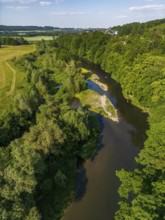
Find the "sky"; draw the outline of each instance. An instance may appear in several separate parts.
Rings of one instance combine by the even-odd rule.
[[[58,27],[89,28],[106,28],[133,22],[144,22],[156,19],[165,18],[165,0],[0,0],[0,24],[7,25],[27,25],[50,26]]]

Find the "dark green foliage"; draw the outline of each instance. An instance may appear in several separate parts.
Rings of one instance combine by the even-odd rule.
[[[157,19],[159,20],[148,21],[150,22],[142,23],[142,24],[137,22],[129,24],[126,24],[122,26],[116,26],[111,29],[113,29],[118,31],[120,33],[118,34],[122,36],[126,35],[130,35],[131,34],[135,36],[136,35],[141,35],[147,32],[149,30],[147,29],[156,28],[165,23],[165,19]]]
[[[120,204],[120,210],[116,214],[116,219],[164,219],[165,199],[165,181],[164,177],[165,165],[164,161],[165,155],[165,119],[162,118],[163,121],[152,124],[150,121],[150,129],[148,132],[148,138],[146,142],[145,141],[145,146],[136,160],[137,161],[138,169],[136,169],[131,173],[123,170],[118,172],[117,173],[122,183],[119,190],[120,196],[124,199]],[[134,200],[130,200],[129,195],[130,191],[133,196]],[[159,114],[159,112],[155,112],[154,114]]]
[[[136,159],[137,163],[136,169],[131,172],[124,170],[116,171],[122,183],[119,192],[121,197],[120,208],[116,214],[116,219],[140,219],[164,219],[165,180],[164,175],[165,165],[164,161],[165,153],[165,101],[165,94],[164,90],[165,78],[164,36],[165,32],[164,19],[143,24],[133,24],[120,28],[121,33],[117,36],[110,36],[100,32],[78,34],[74,36],[64,36],[55,41],[49,42],[42,41],[38,44],[36,52],[14,60],[15,64],[24,71],[27,86],[19,89],[14,101],[14,110],[8,110],[5,114],[1,115],[0,124],[0,205],[1,209],[0,216],[2,220],[10,219],[19,220],[60,219],[69,201],[73,198],[75,190],[75,179],[77,158],[87,159],[93,155],[96,150],[98,133],[98,124],[90,114],[81,108],[71,110],[69,103],[76,93],[85,89],[86,85],[78,63],[73,61],[71,54],[99,65],[108,72],[121,84],[124,95],[136,105],[151,113],[149,119],[150,129],[147,133],[148,136],[144,148]]]
[[[93,63],[101,65],[101,67],[112,75],[121,85],[124,96],[132,101],[136,105],[150,113],[149,119],[150,128],[147,132],[148,138],[144,144],[144,148],[136,159],[137,167],[134,171],[130,172],[125,170],[117,171],[117,175],[121,181],[121,185],[119,189],[119,193],[121,197],[120,208],[116,214],[116,219],[120,220],[124,219],[129,220],[139,220],[144,219],[149,220],[164,219],[165,201],[165,164],[164,160],[165,156],[165,74],[165,55],[164,51],[165,27],[165,19],[148,22],[143,24],[137,23],[128,24],[121,27],[112,28],[119,31],[118,36],[106,36],[102,33],[95,33],[83,34],[75,36],[65,37],[58,38],[59,45],[69,49],[71,53]]]
[[[13,110],[9,110],[1,116],[0,125],[0,204],[1,210],[0,215],[0,219],[5,220],[23,220],[33,220],[46,219],[44,220],[60,219],[68,203],[73,199],[76,187],[75,184],[78,158],[87,159],[95,153],[97,145],[97,140],[99,128],[95,118],[83,109],[71,109],[69,106],[69,101],[76,93],[81,91],[86,88],[86,83],[78,65],[73,60],[68,63],[60,59],[59,50],[50,47],[42,40],[36,53],[27,55],[21,58],[15,59],[13,62],[24,72],[27,83],[25,87],[18,89],[15,97]],[[57,88],[60,83],[61,88]]]
[[[15,38],[9,37],[0,37],[0,45],[16,45],[14,46],[19,45],[25,45],[29,44],[28,41],[27,41],[22,37]]]

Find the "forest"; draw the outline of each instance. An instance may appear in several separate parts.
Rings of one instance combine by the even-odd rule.
[[[80,160],[85,160],[93,156],[96,150],[99,128],[97,120],[84,109],[72,109],[69,105],[69,101],[74,94],[85,89],[86,85],[78,65],[73,61],[66,62],[60,58],[58,50],[52,48],[43,41],[39,44],[36,52],[12,60],[12,63],[23,72],[25,82],[17,91],[11,108],[1,108],[0,121],[0,183],[0,203],[1,209],[0,218],[5,220],[8,219],[60,219],[69,201],[73,199],[75,191],[75,177],[78,165]],[[64,84],[61,88],[57,88],[60,83]]]
[[[119,203],[120,207],[115,216],[116,220],[164,219],[165,199],[165,120],[165,19],[142,23],[135,23],[113,28],[118,31],[118,35],[112,35],[97,31],[87,33],[69,34],[47,42],[43,40],[37,43],[35,52],[14,59],[10,62],[23,74],[25,83],[18,88],[12,102],[12,107],[2,107],[0,113],[0,220],[37,220],[41,219],[48,220],[56,220],[61,219],[67,206],[74,198],[76,187],[75,178],[80,161],[84,161],[92,157],[97,150],[100,127],[97,117],[84,108],[72,109],[69,102],[77,93],[86,90],[87,86],[81,68],[81,61],[93,63],[99,66],[113,77],[121,86],[124,96],[136,106],[149,114],[148,118],[149,128],[144,146],[136,158],[136,168],[132,171],[122,170],[115,172],[121,182],[119,192],[121,199]]]
[[[0,37],[0,46],[3,45],[16,45],[14,46],[19,45],[25,45],[29,44],[28,41],[27,41],[22,37],[15,38],[11,37],[7,36],[9,37]]]
[[[116,220],[125,219],[164,219],[165,201],[165,161],[164,163],[165,154],[165,80],[165,20],[163,19],[141,24],[129,24],[122,27],[118,27],[118,36],[106,35],[100,32],[79,34],[75,36],[66,36],[58,39],[59,47],[66,48],[74,55],[83,60],[87,60],[98,65],[107,72],[117,81],[121,84],[122,89],[124,96],[137,106],[149,113],[148,120],[150,128],[147,132],[147,139],[144,144],[144,147],[136,158],[137,168],[130,172],[126,170],[117,171],[117,175],[120,179],[121,185],[119,189],[119,193],[121,197],[120,208],[117,212],[115,218]]]

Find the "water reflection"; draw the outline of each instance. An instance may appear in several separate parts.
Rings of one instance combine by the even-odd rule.
[[[77,202],[81,200],[85,194],[86,192],[86,188],[88,181],[86,174],[86,168],[85,170],[84,166],[81,166],[78,171],[77,176],[76,182],[77,184],[76,194],[75,195],[74,202]]]
[[[99,81],[104,84],[108,85],[108,91],[105,91],[100,88],[97,84],[91,81],[88,81],[88,88],[96,91],[102,95],[103,94],[107,96],[118,111],[119,115],[119,117],[124,118],[124,120],[130,124],[135,128],[134,130],[130,132],[133,141],[135,145],[142,149],[143,145],[143,144],[146,139],[146,131],[149,127],[147,121],[148,114],[143,112],[142,111],[142,110],[137,107],[133,106],[130,101],[125,99],[122,92],[120,84],[111,78],[109,74],[99,68],[98,66],[89,64],[88,66],[86,63],[84,67],[89,69],[93,72],[99,77]]]
[[[117,103],[116,98],[109,94],[109,91],[106,91],[102,89],[99,85],[94,82],[90,80],[85,81],[87,82],[87,88],[93,90],[97,92],[101,95],[104,95],[108,97],[113,105],[114,105],[115,108],[117,108]]]
[[[109,75],[97,68],[90,66],[94,73],[98,75],[102,83],[106,83],[108,86],[108,91],[103,90],[95,83],[88,81],[88,88],[97,91],[102,95],[106,95],[118,110],[119,114],[119,122],[117,123],[107,118],[99,117],[101,123],[102,121],[102,131],[100,135],[100,147],[96,155],[92,159],[87,161],[80,169],[77,176],[77,189],[75,199],[68,209],[64,217],[64,220],[113,220],[118,207],[119,196],[117,191],[120,184],[119,180],[116,176],[116,170],[124,169],[131,170],[135,168],[135,163],[134,158],[138,153],[140,148],[143,144],[146,137],[145,131],[148,127],[147,120],[146,122],[147,115],[139,109],[135,107],[123,97],[120,85],[111,79]],[[75,108],[81,104],[79,100],[73,100],[72,106]]]
[[[130,124],[133,125],[134,129],[130,131],[130,134],[132,138],[133,143],[140,148],[142,148],[143,144],[146,139],[146,131],[148,128],[147,118],[148,114],[143,112],[138,108],[134,106],[129,102],[131,101],[126,100],[123,96],[120,85],[112,79],[110,77],[108,74],[101,70],[93,70],[99,77],[100,81],[108,86],[108,91],[104,91],[99,85],[92,81],[88,80],[86,81],[87,83],[87,88],[93,90],[97,92],[101,95],[105,95],[112,103],[114,106],[118,111],[119,118],[123,119],[122,118]],[[74,108],[82,107],[80,100],[77,98],[73,98],[70,105],[73,109]]]
[[[133,145],[129,132],[134,128],[123,120],[121,120],[118,124],[109,119],[103,118],[104,126],[103,130],[101,134],[101,142],[102,146],[99,150],[95,157],[87,161],[81,169],[77,180],[80,181],[77,190],[75,201],[71,204],[66,213],[64,220],[114,220],[114,215],[118,208],[119,194],[118,196],[117,190],[120,184],[119,180],[116,176],[115,171],[124,168],[130,170],[135,167],[134,156],[140,151]]]

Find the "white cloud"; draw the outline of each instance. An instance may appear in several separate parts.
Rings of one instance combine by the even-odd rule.
[[[116,17],[118,18],[123,19],[128,17],[124,15],[120,15]]]
[[[48,6],[52,4],[52,2],[46,1],[41,1],[39,4],[42,6]]]
[[[51,15],[64,16],[71,16],[80,15],[84,15],[87,13],[83,12],[52,12]]]
[[[14,6],[16,7],[12,6],[8,6],[7,8],[6,6],[6,9],[19,11],[23,11],[30,8],[31,7],[19,6]]]
[[[161,10],[165,9],[165,5],[161,4],[159,5],[150,5],[138,6],[134,6],[129,8],[130,11],[136,11],[151,10]]]

